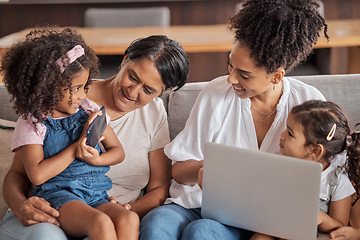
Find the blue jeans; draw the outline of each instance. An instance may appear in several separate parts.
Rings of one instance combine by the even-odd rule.
[[[29,226],[22,225],[20,221],[15,217],[12,211],[8,211],[2,220],[0,224],[0,239],[7,240],[50,240],[48,239],[55,240],[70,240],[70,237],[66,236],[62,229],[53,224],[49,223],[40,223]]]
[[[52,240],[67,240],[69,239],[62,230],[62,229],[53,224],[49,223],[40,223],[30,226],[26,226],[22,225],[20,221],[15,217],[12,211],[8,211],[4,217],[0,224],[0,239],[13,240],[45,240],[51,239]]]
[[[184,208],[176,204],[172,203],[158,207],[149,212],[141,221],[140,226],[140,233],[139,240],[163,240],[176,239],[197,240],[201,239],[212,240],[227,239],[225,240],[239,239],[243,240],[251,238],[252,232],[245,230],[225,225],[213,220],[207,219],[203,219],[201,216],[201,208],[189,209]]]

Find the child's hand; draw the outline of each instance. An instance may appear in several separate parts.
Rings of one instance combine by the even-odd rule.
[[[88,119],[86,124],[85,125],[81,134],[80,140],[82,137],[86,137],[87,134],[86,134],[89,127],[94,120],[97,116],[101,116],[102,115],[102,111],[99,111],[95,112],[91,114],[90,115]]]
[[[342,227],[334,231],[329,234],[330,238],[330,239],[334,239],[351,240],[360,240],[360,229],[357,229],[352,227],[346,226],[347,227]]]
[[[86,136],[80,138],[78,143],[76,155],[77,158],[90,165],[95,166],[101,165],[100,156],[98,150],[86,144],[87,143],[87,139]],[[103,136],[101,140],[100,138],[100,142],[103,138]]]

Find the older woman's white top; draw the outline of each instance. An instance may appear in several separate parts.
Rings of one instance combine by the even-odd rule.
[[[165,147],[165,154],[173,161],[173,165],[177,161],[185,161],[190,159],[197,160],[204,160],[204,142],[212,142],[272,153],[279,153],[279,146],[280,134],[285,130],[287,117],[293,106],[300,104],[307,100],[315,99],[326,100],[321,92],[314,87],[293,78],[283,78],[283,93],[276,108],[276,116],[259,149],[253,120],[250,108],[251,104],[250,99],[242,99],[237,96],[234,91],[231,84],[227,83],[227,76],[222,76],[213,80],[203,89],[194,105],[184,128],[170,144]],[[166,203],[173,202],[187,208],[196,208],[201,207],[202,197],[202,193],[201,188],[197,185],[186,185],[180,184],[173,180],[170,189],[170,198],[167,199]]]
[[[125,157],[124,161],[118,164],[111,166],[110,170],[107,174],[113,182],[112,188],[108,194],[116,197],[119,202],[123,204],[133,202],[143,195],[143,190],[147,185],[150,179],[149,152],[162,148],[170,142],[169,129],[167,119],[167,114],[162,99],[156,98],[145,106],[130,112],[118,119],[109,122],[109,124],[113,129],[120,141],[125,151]]]

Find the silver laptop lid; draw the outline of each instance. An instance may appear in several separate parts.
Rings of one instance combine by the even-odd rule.
[[[320,184],[322,167],[319,163],[262,152],[244,149],[213,143],[206,143],[204,161],[202,217],[213,219],[225,224],[287,239],[304,240],[316,239],[317,231],[317,222]]]

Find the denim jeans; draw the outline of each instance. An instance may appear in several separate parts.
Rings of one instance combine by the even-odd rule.
[[[0,224],[0,239],[13,240],[49,240],[47,239],[56,240],[67,240],[69,239],[62,230],[62,229],[53,224],[49,223],[40,223],[29,226],[22,225],[20,221],[15,217],[12,211],[8,211],[4,217]]]
[[[149,212],[141,221],[140,228],[140,240],[165,240],[174,239],[199,240],[203,239],[210,240],[215,240],[224,239],[228,240],[237,239],[246,240],[250,238],[253,232],[225,225],[213,220],[207,219],[203,219],[201,216],[201,208],[189,209],[184,208],[176,204],[172,203],[158,207]]]
[[[82,238],[75,239],[68,236],[64,233],[62,229],[53,224],[49,223],[38,223],[30,226],[26,226],[22,225],[20,221],[15,217],[12,211],[8,211],[0,223],[0,239],[3,240],[50,240],[48,239],[55,240],[78,240]],[[89,240],[87,237],[82,240]]]

